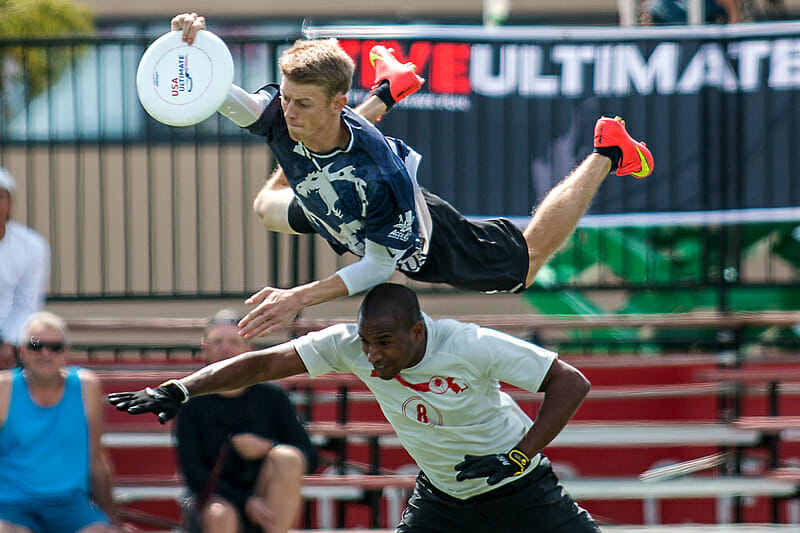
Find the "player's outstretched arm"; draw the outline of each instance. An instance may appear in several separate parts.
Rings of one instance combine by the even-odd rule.
[[[175,416],[179,408],[191,397],[246,387],[258,383],[307,372],[305,365],[291,343],[287,342],[270,348],[245,353],[207,366],[181,379],[168,381],[155,388],[146,388],[139,391],[108,394],[108,401],[119,410],[132,414],[155,413],[162,424]]]

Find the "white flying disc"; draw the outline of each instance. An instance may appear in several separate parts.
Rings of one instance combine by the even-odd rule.
[[[191,46],[182,41],[182,31],[172,31],[160,37],[147,48],[139,63],[136,80],[139,99],[145,109],[154,119],[171,126],[188,126],[204,121],[217,111],[231,90],[234,72],[232,56],[226,44],[214,34],[205,30],[200,30]]]

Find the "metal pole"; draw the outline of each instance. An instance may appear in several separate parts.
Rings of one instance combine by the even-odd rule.
[[[618,0],[618,13],[620,26],[626,27],[635,26],[637,23],[636,12],[637,0]]]
[[[687,21],[689,25],[701,25],[705,23],[705,0],[689,0],[688,6]]]

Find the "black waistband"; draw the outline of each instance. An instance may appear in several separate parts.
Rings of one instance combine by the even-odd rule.
[[[457,498],[446,493],[435,487],[427,476],[421,470],[417,478],[417,482],[429,490],[439,498],[450,503],[459,504],[468,504],[483,503],[505,497],[518,491],[538,477],[532,472],[531,472],[521,478],[495,489],[464,499]]]

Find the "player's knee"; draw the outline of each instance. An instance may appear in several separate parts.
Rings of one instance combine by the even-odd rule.
[[[287,233],[295,233],[291,229],[288,219],[288,214],[289,204],[293,196],[291,189],[277,190],[262,189],[255,198],[252,207],[261,220],[265,228],[271,231]]]
[[[201,523],[203,532],[236,531],[236,525],[238,525],[238,514],[233,505],[226,501],[218,499],[214,499],[204,506],[200,514]],[[233,530],[225,526],[232,525]]]
[[[306,461],[302,451],[295,447],[290,445],[277,445],[269,452],[268,459],[271,471],[280,476],[300,477],[304,474],[306,466]]]
[[[6,521],[0,520],[0,533],[32,533],[31,529]]]
[[[92,524],[80,530],[79,533],[114,533],[120,531],[113,526],[102,523],[97,524]]]
[[[268,207],[268,191],[262,190],[256,196],[253,202],[253,209],[255,212],[264,223],[265,227],[268,224],[265,220],[269,215],[267,207]]]

